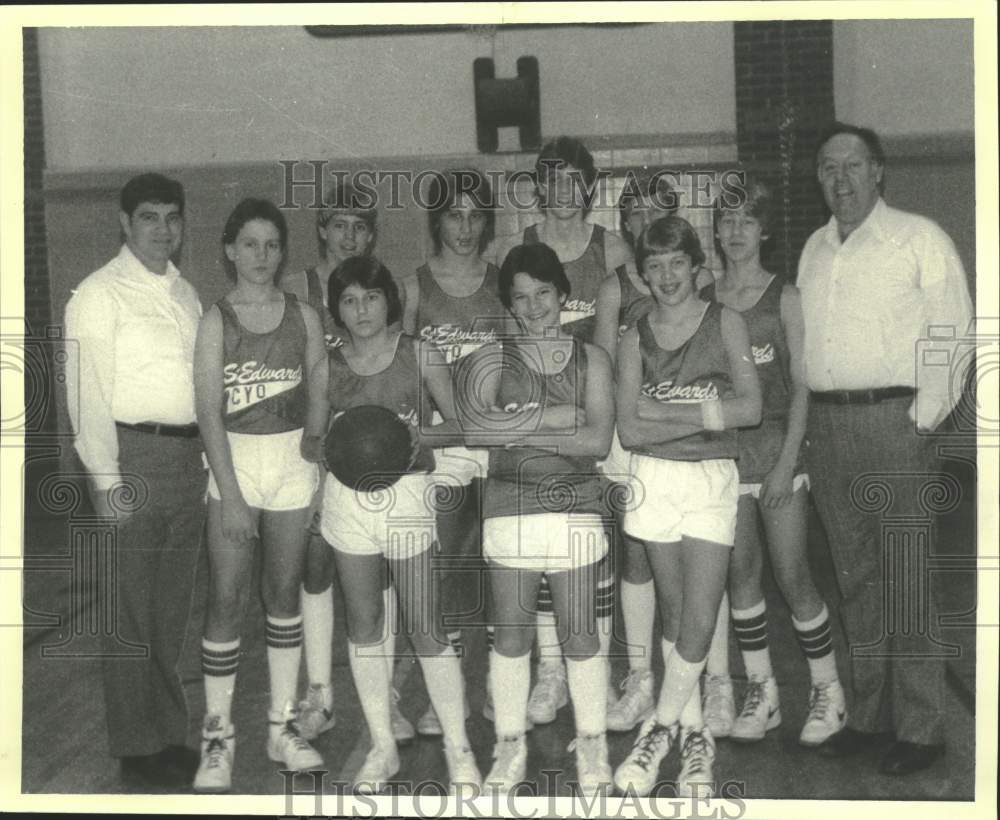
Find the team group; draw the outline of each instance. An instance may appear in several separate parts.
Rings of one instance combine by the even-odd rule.
[[[97,510],[120,515],[126,573],[132,544],[163,540],[153,517],[114,508],[113,487],[128,473],[138,474],[175,512],[190,504],[202,446],[207,464],[207,537],[210,577],[202,653],[206,706],[200,755],[183,748],[183,704],[157,615],[156,577],[144,566],[150,612],[128,623],[167,659],[139,681],[112,660],[104,664],[112,753],[148,779],[166,767],[204,793],[230,790],[236,739],[231,713],[255,540],[261,541],[270,703],[267,755],[292,771],[322,768],[323,759],[310,742],[336,725],[332,672],[334,581],[346,607],[350,667],[372,742],[355,788],[377,793],[400,771],[397,745],[419,734],[442,736],[452,787],[509,791],[526,777],[526,731],[573,703],[578,788],[650,794],[669,749],[678,748],[677,795],[712,795],[717,738],[757,741],[782,721],[769,651],[759,524],[810,675],[809,713],[799,735],[802,745],[841,755],[875,732],[868,718],[851,730],[833,648],[828,610],[810,575],[806,546],[809,401],[837,409],[913,402],[913,377],[865,390],[815,390],[806,385],[811,301],[761,265],[761,246],[769,239],[776,207],[767,184],[747,174],[739,202],[713,209],[713,236],[723,269],[711,272],[695,229],[671,209],[655,175],[619,203],[620,233],[590,223],[582,188],[598,176],[585,145],[563,136],[544,146],[535,169],[541,222],[513,236],[494,237],[496,198],[485,175],[469,168],[432,177],[428,225],[434,251],[415,272],[394,276],[376,256],[377,217],[342,183],[317,217],[321,261],[306,271],[283,271],[288,231],[283,213],[267,199],[245,199],[229,215],[222,236],[224,263],[235,288],[203,314],[196,295],[170,262],[182,242],[184,195],[179,184],[154,173],[135,177],[121,192],[121,219],[126,241],[118,257],[82,283],[67,308],[67,335],[80,343],[77,449],[93,478]],[[393,486],[370,492],[343,484],[323,466],[327,430],[341,412],[372,405],[388,408],[410,427],[413,445],[408,470]],[[871,131],[837,125],[818,146],[817,173],[842,243],[880,207],[881,149]],[[492,767],[483,778],[464,729],[470,711],[462,675],[460,617],[469,607],[468,559],[484,560],[489,671],[484,712],[497,728]],[[419,659],[431,704],[415,727],[400,713],[392,683],[396,633],[405,630]],[[619,691],[608,660],[616,585],[616,562],[629,669]],[[728,670],[730,617],[749,683],[738,708]],[[147,461],[151,435],[171,465],[186,473],[185,497],[158,480],[167,471]],[[150,691],[146,707],[115,717],[112,693],[127,686]],[[605,735],[639,727],[630,754],[612,770]],[[146,407],[124,379],[154,379],[172,406]],[[657,692],[651,664],[656,610],[661,618],[663,679]],[[171,373],[137,375],[150,340]],[[932,721],[912,748],[939,753],[941,728]],[[187,548],[172,559],[175,583],[192,570]],[[814,235],[803,254],[800,272],[825,252]],[[308,687],[296,692],[303,653]],[[530,658],[535,645],[538,661],[533,688]]]

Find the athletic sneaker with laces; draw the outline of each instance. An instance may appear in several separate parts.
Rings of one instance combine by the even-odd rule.
[[[392,733],[395,740],[399,745],[407,745],[415,738],[415,731],[413,726],[409,720],[402,714],[399,708],[400,694],[394,687],[391,691],[390,706],[390,718]]]
[[[625,694],[607,712],[607,730],[617,732],[629,731],[646,720],[652,713],[655,708],[655,701],[653,697],[653,676],[651,670],[632,670],[620,685]]]
[[[282,712],[269,712],[270,729],[267,749],[267,753],[270,760],[283,763],[288,770],[301,771],[324,766],[322,756],[305,740],[301,737],[297,724],[297,710],[289,703]]]
[[[713,763],[715,756],[715,742],[708,727],[693,729],[684,727],[682,735],[681,752],[681,767],[677,783],[677,792],[679,797],[711,798],[714,793],[714,784]]]
[[[591,795],[603,790],[607,791],[612,783],[612,772],[608,759],[606,735],[602,733],[588,736],[578,735],[569,745],[567,751],[575,751],[578,788],[582,794]]]
[[[361,794],[377,794],[385,790],[389,780],[399,772],[400,764],[397,750],[395,746],[385,748],[378,746],[373,746],[367,755],[364,762],[354,778],[354,791]]]
[[[212,715],[205,718],[203,725],[200,762],[193,784],[194,791],[202,793],[222,793],[230,790],[235,746],[234,728],[231,724],[226,725],[220,715]]]
[[[446,742],[443,747],[447,763],[452,794],[458,794],[469,795],[474,797],[479,795],[482,785],[482,779],[473,752],[467,745],[460,748],[451,746]]]
[[[527,752],[524,734],[516,736],[500,738],[495,744],[493,753],[494,761],[491,769],[486,779],[486,786],[496,792],[508,792],[525,779]]]
[[[306,740],[313,740],[321,734],[333,728],[336,722],[332,707],[332,694],[331,687],[323,684],[311,684],[308,689],[304,700],[300,701],[298,708],[299,712],[298,723],[300,735]]]
[[[744,702],[741,712],[734,722],[730,735],[731,739],[743,742],[754,742],[763,739],[766,732],[779,726],[781,722],[777,684],[773,676],[765,679],[751,679],[748,683]]]
[[[614,784],[623,793],[630,791],[638,796],[647,796],[657,781],[660,763],[668,753],[677,733],[677,724],[666,726],[658,723],[654,714],[644,722],[630,752],[623,763],[619,765],[614,774]]]
[[[728,737],[731,733],[736,714],[732,683],[731,678],[727,675],[713,675],[707,674],[704,679],[704,688],[702,706],[704,724],[710,729],[713,738],[719,738]]]
[[[558,710],[567,705],[569,701],[569,696],[566,673],[564,664],[560,661],[555,663],[540,663],[538,667],[538,678],[529,698],[527,708],[527,716],[533,724],[548,724],[554,721]]]
[[[845,727],[847,718],[846,702],[845,695],[839,680],[814,684],[811,690],[809,701],[810,709],[799,739],[801,745],[809,747],[818,746]]]

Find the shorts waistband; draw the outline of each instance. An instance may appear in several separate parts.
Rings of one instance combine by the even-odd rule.
[[[134,424],[116,421],[116,427],[154,435],[183,438],[196,438],[200,433],[198,425],[194,423],[186,425],[174,425],[144,422]]]
[[[906,386],[895,386],[890,387],[861,390],[810,391],[810,399],[821,403],[840,404],[875,404],[888,399],[911,397],[915,396],[915,388]]]

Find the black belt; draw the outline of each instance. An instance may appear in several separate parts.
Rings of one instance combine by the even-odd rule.
[[[186,425],[174,425],[155,423],[139,423],[133,424],[116,421],[116,426],[122,428],[144,433],[161,436],[188,438],[193,438],[199,436],[199,426],[194,423]]]
[[[810,399],[821,403],[844,404],[874,404],[889,399],[911,397],[915,395],[915,388],[906,386],[890,387],[860,390],[810,391]]]

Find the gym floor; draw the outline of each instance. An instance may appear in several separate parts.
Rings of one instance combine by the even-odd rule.
[[[948,557],[949,572],[934,573],[943,612],[952,616],[940,628],[940,640],[957,647],[957,657],[948,661],[946,720],[947,754],[926,771],[896,779],[878,774],[875,751],[845,760],[830,760],[798,746],[797,737],[808,708],[808,670],[794,640],[789,613],[766,569],[766,590],[773,663],[780,687],[783,724],[759,743],[746,746],[720,739],[715,766],[717,784],[729,783],[727,793],[748,798],[799,799],[974,800],[975,787],[975,469],[970,463],[951,459],[945,466],[963,485],[961,505],[942,520],[936,554]],[[59,465],[43,457],[29,463],[26,485],[26,562],[25,583],[22,754],[22,792],[41,794],[128,794],[107,749],[99,661],[88,657],[58,657],[58,646],[82,624],[93,622],[95,608],[85,594],[72,595],[68,559],[70,516],[43,511],[38,502],[38,483]],[[253,595],[242,634],[243,650],[232,714],[238,741],[232,791],[238,794],[284,794],[286,783],[265,754],[267,695],[264,620],[258,597]],[[350,783],[369,749],[369,738],[349,670],[343,610],[337,600],[333,674],[337,726],[314,743],[327,763],[326,783]],[[573,753],[566,750],[574,735],[572,706],[565,707],[553,723],[530,731],[528,770],[542,794],[552,791],[568,794],[565,779],[574,777]],[[465,629],[466,656],[463,663],[472,714],[466,727],[482,773],[489,771],[494,726],[481,716],[486,669],[484,628]],[[204,705],[199,653],[208,568],[202,552],[181,670],[190,711],[189,744],[196,747]],[[823,532],[814,514],[810,520],[809,551],[816,580],[832,611],[841,676],[847,679],[847,652],[837,616],[838,592]],[[429,781],[448,782],[440,738],[418,739],[401,750],[400,786]],[[427,696],[417,664],[401,638],[394,682],[402,697],[401,710],[415,723],[427,705]],[[608,734],[612,766],[624,759],[635,733]],[[664,781],[675,778],[679,764],[674,750],[660,768]],[[731,663],[740,702],[742,665],[731,639]],[[615,682],[623,677],[628,667],[621,649],[613,662]],[[656,651],[653,666],[659,681],[663,665]],[[73,647],[85,652],[89,645],[81,638]]]

